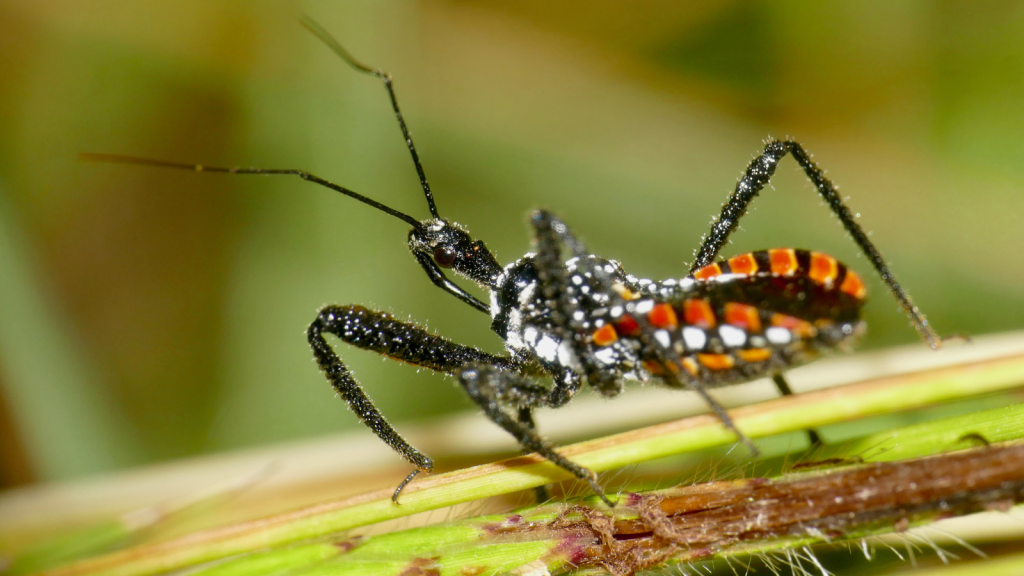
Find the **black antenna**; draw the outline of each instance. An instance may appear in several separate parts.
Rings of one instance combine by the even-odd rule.
[[[398,218],[408,223],[418,230],[422,228],[422,224],[414,218],[346,188],[328,181],[304,171],[296,169],[274,169],[231,167],[218,167],[199,164],[192,164],[172,162],[161,160],[122,155],[96,153],[79,153],[78,158],[83,161],[141,165],[201,172],[209,172],[233,174],[276,175],[293,175],[336,191]]]
[[[308,16],[303,16],[300,20],[300,24],[319,39],[355,70],[380,78],[383,82],[388,93],[396,117],[410,152],[426,198],[431,215],[436,219],[440,219],[426,176],[421,164],[411,136],[398,105],[392,85],[392,80],[390,74],[381,70],[364,65],[358,61],[335,39],[322,27]]]

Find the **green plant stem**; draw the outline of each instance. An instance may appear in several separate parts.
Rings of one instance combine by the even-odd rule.
[[[45,572],[49,576],[93,575],[136,576],[159,573],[254,550],[283,545],[407,515],[569,479],[566,472],[535,456],[530,455],[428,478],[411,485],[403,495],[401,507],[390,502],[390,491],[380,491],[314,506],[281,515],[192,534],[174,540],[130,548]],[[732,419],[749,437],[756,438],[964,398],[1019,386],[1022,381],[1022,355],[866,381],[846,386],[778,399],[730,411]],[[698,416],[569,446],[560,451],[580,464],[601,471],[684,452],[735,442],[735,437],[712,416]]]
[[[991,558],[981,561],[960,562],[954,565],[931,568],[911,567],[889,576],[1020,576],[1024,571],[1024,554],[1010,554],[1002,557]]]
[[[1003,407],[911,425],[825,446],[812,454],[815,460],[856,457],[873,462],[901,460],[992,443],[1006,442],[1024,437],[1024,405],[1017,404]]]
[[[532,565],[540,575],[594,566],[621,576],[675,562],[772,553],[821,543],[863,538],[901,530],[945,516],[964,514],[1024,499],[1024,444],[1018,443],[947,453],[898,462],[880,462],[787,474],[777,479],[754,478],[714,482],[652,492],[626,494],[614,510],[609,510],[593,497],[574,503],[545,504],[506,514],[485,516],[364,538],[354,538],[253,554],[192,574],[196,576],[269,576],[286,565],[290,574],[373,575],[432,574],[443,575],[522,573]],[[980,423],[1000,420],[999,411],[987,411],[972,419]],[[1024,437],[1024,431],[1017,425],[1017,438]]]

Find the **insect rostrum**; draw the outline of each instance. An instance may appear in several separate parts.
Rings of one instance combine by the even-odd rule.
[[[398,104],[389,74],[359,63],[312,20],[301,22],[355,69],[382,79],[419,175],[431,217],[421,221],[317,176],[295,169],[223,168],[87,153],[85,159],[239,174],[289,174],[325,186],[409,223],[408,248],[433,284],[491,317],[491,329],[505,342],[506,354],[497,356],[445,339],[387,314],[355,305],[324,307],[309,327],[307,336],[319,368],[361,421],[416,468],[393,493],[396,504],[402,488],[420,472],[433,470],[432,460],[407,442],[386,420],[323,336],[331,333],[348,344],[455,377],[487,417],[514,436],[524,449],[534,451],[586,482],[608,503],[594,473],[560,455],[533,427],[532,410],[566,405],[585,383],[606,397],[618,396],[628,379],[697,391],[729,429],[756,452],[706,389],[770,375],[785,394],[789,389],[781,375],[785,369],[812,360],[823,351],[848,347],[866,328],[860,316],[866,289],[858,274],[833,258],[819,252],[786,248],[757,251],[715,261],[748,206],[769,181],[782,158],[791,155],[882,278],[926,343],[936,349],[942,341],[893,277],[884,260],[857,223],[832,185],[798,142],[771,140],[749,165],[698,251],[691,269],[682,278],[657,281],[637,278],[625,272],[618,262],[592,254],[557,216],[542,209],[532,214],[533,251],[505,267],[461,225],[441,217]],[[487,304],[450,281],[445,269],[472,281],[490,295]]]

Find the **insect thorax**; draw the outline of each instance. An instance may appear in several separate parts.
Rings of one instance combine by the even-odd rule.
[[[566,367],[582,372],[581,362],[570,343],[555,326],[570,326],[574,333],[587,335],[624,313],[626,303],[616,291],[638,290],[637,280],[625,274],[618,262],[594,256],[569,259],[559,272],[562,276],[557,283],[561,288],[561,294],[542,294],[538,287],[538,271],[531,253],[506,267],[499,278],[491,299],[492,329],[505,340],[506,346],[511,353],[538,361],[549,366]],[[618,347],[595,351],[595,358],[601,368],[617,377],[636,378],[634,371],[638,361],[639,342],[624,341]],[[570,318],[556,320],[552,304],[555,298],[565,298],[573,311]]]

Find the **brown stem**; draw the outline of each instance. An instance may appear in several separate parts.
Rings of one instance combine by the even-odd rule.
[[[902,530],[922,522],[990,509],[1005,509],[1024,500],[1024,444],[987,447],[901,462],[882,462],[822,472],[804,473],[775,481],[762,478],[708,483],[645,495],[631,494],[624,497],[612,516],[580,505],[566,512],[552,523],[517,528],[554,532],[566,537],[565,558],[577,567],[600,566],[617,575],[630,575],[670,560],[690,561],[730,552],[741,552],[744,543],[799,538],[828,541]]]

